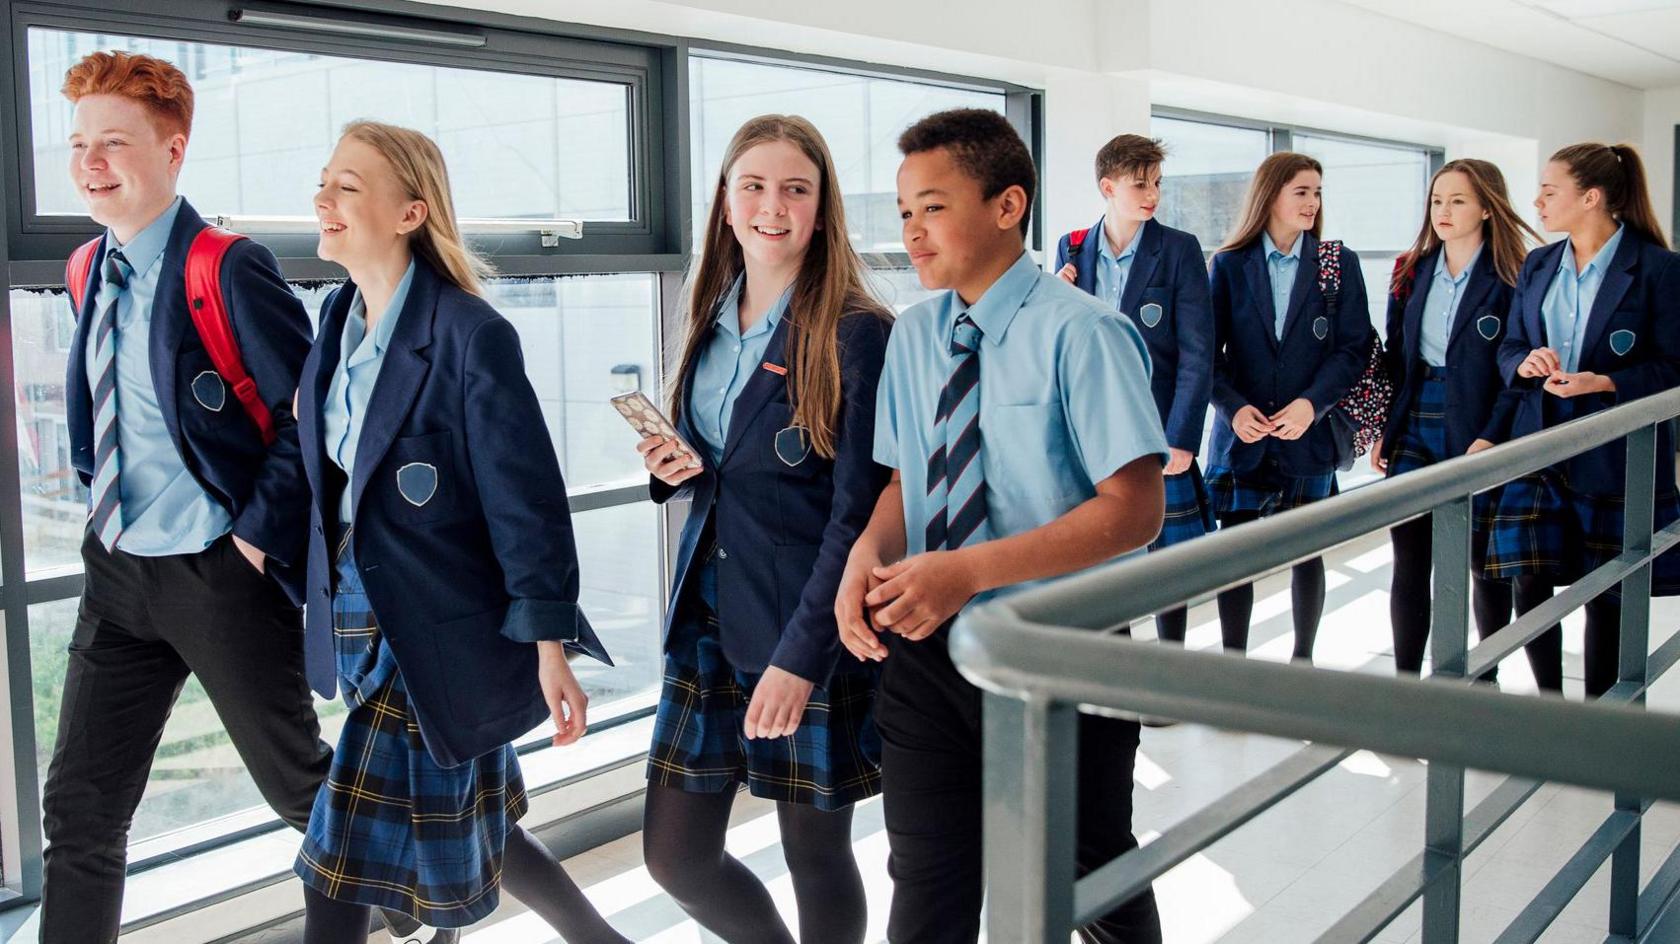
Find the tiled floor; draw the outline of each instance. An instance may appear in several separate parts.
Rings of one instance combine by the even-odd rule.
[[[1156,886],[1170,944],[1311,941],[1421,848],[1425,767],[1415,760],[1357,754],[1284,803],[1165,876]],[[1462,941],[1492,941],[1611,809],[1607,795],[1546,786],[1498,830],[1466,864]],[[1292,743],[1186,725],[1145,731],[1136,780],[1136,827],[1145,841],[1295,749]],[[1387,618],[1388,544],[1374,537],[1331,556],[1329,612],[1318,641],[1317,662],[1326,667],[1383,674],[1391,671]],[[669,944],[709,941],[652,882],[640,861],[640,836],[630,836],[570,860],[572,873],[612,922],[633,940]],[[791,927],[794,906],[769,804],[742,797],[728,847],[767,881]],[[871,898],[870,940],[882,940],[890,886],[885,873],[886,844],[878,801],[859,806],[854,836]],[[1540,940],[1560,944],[1604,941],[1608,868],[1604,869]],[[1284,660],[1290,651],[1287,580],[1274,577],[1261,585],[1256,608],[1255,656]],[[513,902],[508,903],[464,938],[470,944],[546,944],[559,938]],[[1680,809],[1658,806],[1644,820],[1644,860],[1647,876],[1680,844]],[[1194,611],[1189,644],[1200,649],[1218,646],[1212,606]],[[1680,616],[1680,600],[1658,600],[1652,627],[1656,643],[1668,639]],[[1504,690],[1516,694],[1534,690],[1526,665],[1519,656],[1501,669]],[[1394,944],[1419,940],[1416,906],[1377,939]],[[1658,686],[1650,699],[1657,708],[1680,712],[1679,681]],[[1566,642],[1575,697],[1580,674],[1578,624]],[[1499,778],[1471,774],[1468,802],[1484,797]],[[262,936],[265,943],[297,939],[290,934]]]

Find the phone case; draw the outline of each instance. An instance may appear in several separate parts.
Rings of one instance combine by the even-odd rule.
[[[664,436],[675,440],[681,450],[691,458],[687,468],[700,468],[702,464],[697,451],[678,434],[674,426],[652,402],[639,391],[610,398],[612,405],[642,437],[655,436]]]

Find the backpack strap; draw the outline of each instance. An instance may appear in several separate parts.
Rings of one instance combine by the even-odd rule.
[[[229,384],[245,411],[258,428],[265,445],[272,444],[277,434],[268,406],[261,399],[256,383],[245,370],[220,281],[221,262],[232,245],[246,237],[212,225],[204,229],[195,237],[188,251],[185,269],[185,283],[188,305],[195,327],[216,371]]]
[[[91,277],[93,260],[98,248],[101,238],[97,237],[78,247],[71,255],[66,263],[65,285],[74,307],[73,318],[79,318]]]
[[[1088,230],[1083,229],[1079,229],[1070,232],[1067,237],[1069,241],[1070,249],[1076,252],[1080,250],[1088,234]]]
[[[1323,240],[1318,243],[1318,286],[1325,299],[1327,312],[1332,318],[1337,315],[1341,282],[1341,263],[1343,242],[1339,240]]]

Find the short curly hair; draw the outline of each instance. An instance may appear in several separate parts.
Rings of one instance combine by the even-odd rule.
[[[119,96],[139,102],[151,114],[158,129],[167,135],[177,133],[190,137],[194,107],[194,95],[188,80],[181,70],[168,61],[144,54],[99,51],[87,55],[67,71],[61,91],[73,104],[88,96],[106,94]]]
[[[905,157],[942,148],[947,150],[958,167],[980,185],[983,197],[990,200],[1012,186],[1020,186],[1026,194],[1026,209],[1019,224],[1023,237],[1028,233],[1036,185],[1036,171],[1030,151],[1015,129],[1001,113],[987,109],[963,108],[938,112],[921,119],[901,134],[897,145]]]

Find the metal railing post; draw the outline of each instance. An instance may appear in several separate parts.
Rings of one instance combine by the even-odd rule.
[[[1655,469],[1658,424],[1633,431],[1627,436],[1622,551],[1644,553],[1651,551],[1656,480]],[[1620,584],[1619,682],[1643,686],[1647,680],[1649,665],[1649,627],[1652,563],[1648,562],[1629,573]],[[1640,886],[1641,825],[1638,820],[1612,854],[1609,926],[1610,934],[1635,937],[1639,931],[1638,902]],[[1640,797],[1618,792],[1614,800],[1616,811],[1630,811],[1637,818],[1643,809]],[[1633,701],[1642,706],[1645,701],[1643,694]]]
[[[988,940],[1005,944],[1037,944],[1066,941],[1073,928],[1075,868],[1077,765],[1077,711],[1074,705],[1034,694],[1022,699],[986,691],[983,701],[984,758],[984,837],[987,890]]]
[[[1437,507],[1432,514],[1433,597],[1431,627],[1432,676],[1459,678],[1465,674],[1468,641],[1470,549],[1473,498],[1466,496]],[[1425,843],[1427,852],[1447,858],[1446,872],[1424,892],[1422,932],[1423,944],[1456,944],[1459,936],[1464,842],[1465,773],[1463,768],[1432,761],[1426,775]]]

